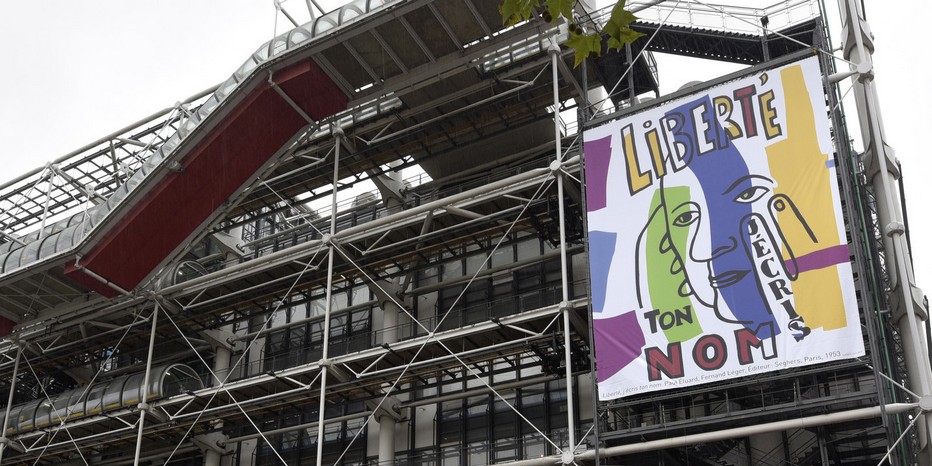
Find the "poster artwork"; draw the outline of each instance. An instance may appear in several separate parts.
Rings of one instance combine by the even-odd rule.
[[[812,57],[698,92],[589,130],[584,133],[594,336],[600,399],[605,400],[663,389],[689,386],[864,355],[848,247],[846,243],[819,63]]]

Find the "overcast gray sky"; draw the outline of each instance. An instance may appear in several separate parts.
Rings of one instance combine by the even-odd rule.
[[[280,15],[276,15],[272,0],[112,0],[74,1],[33,0],[0,2],[0,143],[0,183],[57,158],[111,132],[226,79],[261,43],[292,26]],[[932,104],[932,93],[925,74],[929,40],[927,20],[932,17],[930,0],[906,0],[895,2],[866,1],[867,18],[876,37],[875,70],[888,141],[904,165],[910,226],[919,286],[932,293],[932,245],[926,239],[932,231],[928,203],[932,196],[932,183],[924,179],[932,164],[922,142],[928,137],[924,107]],[[703,70],[659,69],[664,86],[674,89],[687,80],[710,78],[718,68],[710,66]],[[282,5],[301,21],[308,18],[304,0],[288,0]],[[338,0],[327,0],[325,8],[335,8]],[[832,24],[834,36],[840,34],[840,25]],[[764,7],[778,0],[757,2]],[[827,7],[838,10],[830,0]],[[844,82],[842,92],[851,87]]]

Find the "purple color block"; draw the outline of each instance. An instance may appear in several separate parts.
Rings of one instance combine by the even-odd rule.
[[[798,267],[797,273],[814,270],[849,262],[850,260],[848,246],[843,244],[812,252],[796,259],[796,263]],[[791,261],[786,261],[787,268],[791,271],[793,266]]]
[[[600,139],[585,142],[584,147],[585,158],[587,207],[587,212],[594,212],[607,206],[606,195],[606,191],[608,171],[611,157],[611,135]]]
[[[593,330],[595,341],[597,368],[597,375],[598,383],[606,380],[620,371],[626,366],[639,357],[645,344],[645,338],[637,320],[637,316],[635,310],[615,317],[606,319],[593,319]]]

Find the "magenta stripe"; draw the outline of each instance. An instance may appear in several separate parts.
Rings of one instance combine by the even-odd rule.
[[[843,244],[812,252],[796,259],[796,263],[798,267],[798,273],[819,269],[843,263],[846,263],[850,261],[848,246]],[[793,266],[791,261],[786,261],[787,268],[791,270]]]

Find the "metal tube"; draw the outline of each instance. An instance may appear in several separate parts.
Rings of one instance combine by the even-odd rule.
[[[114,283],[86,267],[80,264],[81,256],[77,254],[74,265],[76,269],[80,270],[87,275],[125,296],[130,296],[131,293]]]
[[[874,92],[870,52],[864,44],[862,17],[863,13],[855,0],[840,1],[840,6],[849,32],[854,38],[854,50],[846,54],[857,63],[856,67],[867,79],[859,80],[857,85],[863,96],[858,102],[859,116],[862,122],[862,135],[866,147],[868,141],[873,148],[874,161],[879,168],[873,179],[878,200],[878,213],[881,219],[886,218],[888,223],[880,225],[892,246],[894,269],[887,272],[891,275],[891,287],[899,293],[907,328],[901,330],[905,344],[909,344],[905,355],[909,369],[909,378],[921,388],[920,395],[924,401],[932,395],[932,383],[929,362],[914,305],[912,293],[914,280],[904,233],[904,227],[900,213],[892,198],[898,193],[892,188],[890,178],[894,176],[888,163],[881,125],[881,115],[877,106],[877,98]],[[924,419],[920,426],[921,449],[926,451],[919,458],[921,464],[932,464],[932,448],[929,444],[932,434],[932,412],[922,412]]]
[[[476,396],[486,395],[492,392],[492,389],[488,387],[480,387],[471,390],[428,398],[419,399],[401,404],[402,409],[414,408],[427,405],[435,404],[447,401],[454,401]],[[552,375],[544,375],[512,382],[496,385],[495,390],[501,393],[502,391],[526,387],[532,385],[540,384],[555,380],[560,377]]]
[[[324,430],[325,426],[325,407],[327,379],[329,368],[328,356],[330,327],[330,319],[332,308],[332,292],[334,268],[334,256],[336,252],[333,242],[336,231],[336,217],[339,171],[339,165],[343,133],[342,128],[338,126],[334,129],[335,143],[334,166],[333,171],[330,232],[325,241],[328,245],[328,268],[322,349],[321,366],[321,376],[318,429],[317,436],[317,465],[322,464]]]
[[[599,454],[602,458],[665,449],[751,436],[764,433],[794,429],[801,429],[876,417],[881,416],[881,406],[864,408],[787,420],[682,436],[628,444],[600,449]],[[558,457],[550,456],[499,464],[510,466],[552,466],[560,461]],[[905,403],[895,403],[884,406],[887,414],[901,414],[917,408],[919,404]],[[595,459],[595,450],[588,450],[577,456],[577,460],[589,461]]]
[[[139,466],[144,426],[145,415],[149,409],[147,401],[149,389],[149,385],[156,333],[159,304],[155,301],[152,313],[150,339],[145,373],[141,390],[141,400],[139,404],[140,415],[135,454],[134,459],[134,466]]]
[[[575,456],[576,441],[575,422],[575,409],[573,395],[573,379],[571,359],[570,312],[568,281],[568,271],[566,259],[564,187],[563,186],[564,177],[562,171],[562,147],[558,68],[560,57],[560,47],[552,41],[549,51],[552,63],[554,129],[555,133],[555,159],[551,167],[557,183],[558,216],[560,245],[562,297],[561,305],[563,316],[563,324],[566,394],[567,405],[568,449],[570,455]],[[564,458],[570,457],[564,454]]]
[[[7,446],[9,440],[6,436],[6,433],[14,396],[16,383],[22,351],[22,346],[18,345],[17,353],[14,364],[13,372],[10,384],[8,400],[2,425],[2,431],[0,431],[0,437],[3,441],[0,444],[0,464],[2,464],[3,454]]]
[[[214,349],[214,365],[213,370],[217,386],[221,384],[227,379],[230,370],[231,354],[232,354],[230,348],[219,346]]]
[[[275,429],[259,433],[254,433],[228,439],[228,444],[234,444],[249,440],[257,439],[263,435],[268,436],[289,432],[297,430],[302,430],[314,428],[320,425],[316,422],[312,422]],[[360,412],[338,417],[328,419],[329,422],[341,422],[354,419],[367,417],[372,414],[372,411],[363,411]]]
[[[539,177],[545,173],[546,168],[539,168],[530,170],[506,179],[490,183],[471,190],[421,205],[353,227],[347,228],[339,232],[339,237],[344,238],[360,234],[381,234],[384,230],[378,229],[390,225],[401,220],[409,219],[418,214],[435,210],[444,206],[490,192],[499,189],[513,187],[522,183]],[[314,249],[322,242],[318,240],[312,240],[297,246],[271,253],[254,260],[231,266],[217,272],[194,278],[185,282],[162,289],[162,296],[170,296],[176,293],[182,293],[198,285],[218,280],[222,277],[229,277],[235,273],[244,271],[279,260],[290,261],[301,254]]]
[[[322,316],[314,316],[306,318],[292,321],[288,323],[277,326],[273,328],[264,328],[260,330],[232,337],[234,340],[243,341],[248,341],[259,335],[265,335],[281,329],[294,327],[317,321],[322,320]],[[378,300],[368,300],[370,301],[363,302],[349,306],[340,310],[347,312],[362,309],[378,303]]]
[[[204,466],[220,466],[221,462],[221,458],[220,454],[216,451],[212,449],[208,449],[204,451]]]
[[[38,236],[38,240],[42,240],[44,237],[47,219],[48,219],[48,212],[50,200],[52,195],[53,181],[53,177],[54,173],[48,165],[49,171],[47,175],[47,186],[45,203],[44,204],[42,218]]]
[[[316,129],[317,127],[317,122],[312,118],[282,89],[272,80],[272,73],[270,70],[268,79],[268,83],[273,89],[297,113],[311,126]],[[290,17],[285,13],[286,17]],[[284,14],[284,10],[282,10]]]
[[[498,266],[484,269],[474,276],[477,278],[483,278],[491,276],[497,276],[508,273],[520,268],[542,263],[560,254],[560,251],[549,251],[540,255],[525,259],[521,259]],[[415,288],[407,292],[412,295],[427,293],[468,282],[472,277],[465,276]],[[573,248],[568,248],[567,251],[581,251],[582,247],[575,247]]]
[[[390,414],[384,414],[378,417],[379,428],[378,441],[378,465],[393,465],[395,457],[395,431],[396,421]]]
[[[97,146],[145,124],[174,110],[177,107],[168,107],[141,119],[93,142],[71,152],[49,163],[60,164],[68,162],[70,158],[83,152],[92,149]],[[0,185],[0,192],[13,185],[41,172],[45,167],[37,168],[20,176]],[[181,102],[186,103],[192,102],[204,97],[213,92],[219,87],[219,84],[191,96]]]
[[[485,105],[496,100],[509,96],[535,84],[536,77],[532,81],[526,82],[519,86],[470,104],[452,111],[446,112],[441,115],[405,128],[390,134],[378,137],[368,141],[362,140],[368,145],[370,145],[388,140],[410,132],[439,120],[445,119],[475,107]]]

